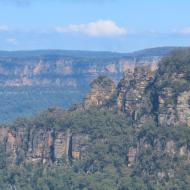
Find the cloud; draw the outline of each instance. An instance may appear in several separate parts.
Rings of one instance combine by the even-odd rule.
[[[125,28],[120,27],[114,22],[110,20],[100,20],[96,22],[92,22],[87,24],[82,24],[76,25],[78,24],[72,24],[68,26],[64,27],[59,27],[55,28],[55,31],[59,33],[78,33],[90,36],[91,37],[110,37],[124,35],[128,32],[127,31]]]
[[[178,29],[175,28],[171,30],[172,35],[173,34],[182,35],[190,35],[190,25],[189,27],[185,27],[181,29],[178,28]]]
[[[9,30],[8,26],[4,25],[0,25],[0,32],[8,32]]]
[[[186,27],[182,29],[181,32],[182,34],[186,34],[186,35],[190,34],[190,27]]]
[[[17,42],[17,39],[13,38],[9,38],[5,40],[7,41],[6,42],[10,44],[15,45],[19,42]]]

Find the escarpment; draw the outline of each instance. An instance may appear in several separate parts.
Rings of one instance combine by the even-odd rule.
[[[126,117],[130,118],[134,125],[135,126],[139,127],[146,123],[147,120],[153,120],[157,126],[164,126],[189,125],[190,121],[190,90],[189,86],[190,82],[188,78],[184,76],[186,72],[187,74],[187,70],[183,72],[179,70],[175,71],[171,76],[166,70],[161,71],[162,67],[165,63],[164,61],[158,68],[155,67],[153,68],[149,66],[137,67],[133,69],[130,69],[125,72],[124,76],[117,86],[109,79],[105,77],[101,77],[96,80],[92,83],[92,87],[90,92],[87,96],[84,102],[84,107],[87,108],[90,106],[104,106],[108,104],[120,111],[125,113]]]
[[[137,67],[133,70],[129,70],[125,73],[124,77],[120,82],[118,85],[117,90],[117,99],[116,101],[118,110],[119,110],[126,113],[127,117],[130,117],[133,122],[138,124],[139,126],[151,111],[152,106],[151,103],[150,97],[147,92],[147,89],[149,86],[154,80],[154,76],[156,69],[148,66],[143,66],[145,67]]]
[[[91,106],[101,106],[106,104],[106,102],[110,100],[114,94],[115,90],[116,87],[114,82],[110,79],[106,77],[102,76],[100,76],[91,83],[91,90],[85,99],[84,103],[84,107],[87,108]]]
[[[189,61],[190,63],[189,53],[189,49],[179,51],[172,54],[174,55],[167,57],[162,61],[158,70],[155,77],[156,77],[154,85],[154,91],[156,91],[158,104],[156,109],[158,122],[159,126],[172,126],[189,125],[190,117],[189,112],[190,114],[190,106],[189,102],[190,94],[190,81],[189,74],[190,68]]]
[[[134,67],[134,65],[142,65],[147,64],[158,63],[159,59],[165,54],[166,54],[172,50],[163,50],[166,51],[163,55],[156,51],[153,55],[148,53],[148,52],[152,50],[147,50],[147,53],[143,52],[138,55],[138,53],[130,54],[124,54],[108,52],[99,52],[77,51],[47,51],[40,51],[0,52],[0,73],[2,76],[0,80],[0,86],[6,87],[39,86],[56,85],[54,86],[79,87],[84,86],[84,84],[87,89],[89,83],[93,80],[99,75],[103,75],[108,76],[114,80],[118,81],[122,75],[123,71],[130,67]]]
[[[104,160],[109,163],[112,156],[118,156],[128,171],[139,164],[141,166],[141,161],[151,158],[152,160],[157,159],[157,154],[159,155],[158,159],[167,158],[185,160],[188,164],[190,160],[190,141],[187,129],[190,125],[190,50],[183,50],[173,54],[163,59],[157,67],[147,66],[131,68],[126,71],[122,80],[116,85],[111,79],[102,76],[98,78],[91,83],[91,91],[86,97],[83,103],[77,106],[72,109],[59,112],[53,109],[48,109],[49,115],[45,115],[41,118],[37,118],[38,122],[25,127],[21,126],[13,127],[9,126],[0,128],[0,151],[6,158],[6,163],[12,165],[18,165],[28,163],[39,163],[51,165],[62,163],[69,164],[75,161],[85,162],[84,167],[85,172],[97,171],[102,169]],[[172,166],[166,171],[157,171],[157,175],[161,177],[171,174],[170,170]]]
[[[51,164],[56,163],[65,158],[68,161],[74,159],[79,159],[83,157],[87,151],[88,143],[88,135],[82,134],[72,134],[69,129],[65,131],[56,131],[52,129],[22,128],[17,129],[5,128],[0,128],[0,139],[1,147],[5,154],[7,159],[7,164],[16,164],[31,163],[35,164],[40,162],[44,164],[46,163]]]
[[[105,78],[95,80],[92,86],[92,89],[85,101],[85,107],[92,105],[100,106],[108,104],[120,111],[125,113],[126,117],[130,118],[134,126],[139,127],[146,124],[147,120],[153,120],[157,126],[170,126],[186,125],[190,126],[190,79],[189,75],[190,71],[189,61],[190,63],[189,53],[189,49],[187,50],[180,50],[175,52],[170,56],[163,59],[158,66],[156,65],[138,66],[134,68],[130,68],[125,72],[123,77],[118,84],[117,87],[109,79]]]
[[[67,165],[75,161],[80,160],[84,160],[90,163],[87,166],[87,170],[91,171],[96,164],[96,158],[93,156],[99,151],[103,151],[100,146],[111,146],[107,138],[104,139],[100,136],[95,139],[90,136],[86,133],[73,133],[70,129],[64,130],[49,129],[21,128],[17,129],[7,128],[0,128],[0,149],[6,159],[6,166],[10,166],[27,164],[31,164],[56,165],[61,163]],[[134,133],[132,138],[129,142],[126,135],[126,139],[128,142],[123,158],[125,161],[126,167],[133,167],[140,158],[144,151],[150,151],[156,154],[163,154],[163,156],[167,156],[173,158],[177,157],[182,158],[189,162],[190,162],[190,146],[188,138],[187,139],[175,140],[172,136],[172,131],[171,133],[171,137],[164,138],[160,135],[156,136],[157,132],[153,133],[145,132],[138,132],[138,138],[136,138]],[[98,147],[101,149],[94,149],[94,147]],[[118,143],[122,143],[119,140]]]
[[[126,113],[127,117],[130,117],[135,124],[135,126],[140,126],[148,120],[153,119],[157,126],[170,126],[186,125],[190,126],[190,80],[189,76],[190,68],[189,64],[190,60],[188,56],[190,50],[174,52],[171,56],[165,57],[157,67],[152,68],[149,66],[137,67],[133,70],[128,70],[125,74],[123,78],[119,83],[116,90],[117,96],[116,101],[116,105],[117,109],[121,111]]]

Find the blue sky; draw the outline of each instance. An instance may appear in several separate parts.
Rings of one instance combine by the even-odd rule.
[[[0,0],[0,50],[7,50],[52,49],[92,50],[105,51],[112,51],[127,52],[145,48],[164,46],[190,46],[190,16],[189,12],[190,2],[189,0],[104,0]]]

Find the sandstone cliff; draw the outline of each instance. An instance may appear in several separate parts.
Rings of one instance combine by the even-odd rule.
[[[145,54],[135,55],[137,54],[124,54],[104,52],[91,52],[63,51],[29,51],[27,52],[0,52],[0,86],[13,86],[17,87],[24,86],[43,86],[52,85],[63,86],[78,87],[86,84],[86,87],[95,78],[100,75],[104,75],[109,77],[116,81],[120,79],[124,71],[129,68],[139,65],[158,63],[162,54],[157,53],[157,54],[148,56]]]
[[[86,160],[91,153],[93,146],[97,143],[106,144],[106,140],[98,137],[95,141],[90,138],[88,134],[82,133],[72,133],[70,129],[63,131],[64,130],[44,129],[40,129],[32,127],[27,129],[25,128],[14,129],[5,127],[7,128],[0,128],[0,138],[1,150],[6,158],[6,165],[9,166],[13,165],[34,164],[52,165],[61,163],[64,164],[69,164],[76,160]],[[180,157],[186,159],[190,163],[190,149],[189,142],[185,141],[179,147],[179,142],[169,137],[164,139],[158,136],[151,139],[150,136],[146,135],[142,133],[138,140],[133,137],[134,142],[132,147],[131,143],[127,145],[126,155],[125,155],[127,167],[131,167],[139,160],[142,153],[149,150],[158,154],[162,154],[167,155],[170,157]],[[86,168],[89,170],[94,166],[93,162]]]
[[[156,69],[156,67],[145,66],[143,67],[137,67],[133,70],[129,70],[125,73],[124,77],[120,82],[118,85],[117,90],[117,108],[121,111],[125,112],[126,113],[128,117],[130,117],[133,122],[137,122],[139,125],[142,121],[140,120],[144,120],[144,117],[148,117],[147,116],[151,111],[151,100],[150,100],[148,95],[147,94],[147,89],[149,85],[153,82]]]
[[[136,126],[140,126],[148,120],[153,119],[157,126],[169,126],[186,125],[190,126],[190,106],[189,102],[190,98],[190,86],[189,73],[190,69],[188,63],[189,59],[186,51],[179,51],[178,53],[166,58],[160,63],[158,67],[137,67],[132,70],[128,70],[125,74],[123,78],[118,85],[116,90],[117,94],[116,103],[118,110],[126,113],[136,125]],[[181,59],[181,55],[182,56],[184,60]]]
[[[84,106],[86,109],[91,106],[102,106],[106,104],[108,100],[109,102],[112,97],[113,99],[114,92],[115,94],[115,89],[116,87],[114,82],[110,79],[102,76],[103,77],[99,77],[91,83],[91,90],[87,96],[86,97],[84,102]]]
[[[190,71],[189,62],[189,49],[187,53],[183,51],[166,58],[158,66],[156,65],[132,68],[127,70],[123,78],[116,87],[114,82],[110,79],[106,77],[100,77],[92,82],[91,87],[91,91],[87,96],[84,102],[83,106],[79,106],[68,111],[71,117],[67,121],[64,115],[59,115],[62,121],[66,120],[66,124],[60,126],[60,130],[53,128],[44,128],[39,125],[35,126],[14,128],[8,127],[2,127],[0,130],[0,140],[2,148],[7,157],[7,162],[14,164],[31,163],[40,162],[50,164],[57,163],[65,159],[66,163],[73,160],[85,158],[97,142],[106,146],[110,144],[108,140],[112,135],[104,137],[106,134],[99,134],[101,127],[105,128],[103,132],[107,133],[115,126],[123,127],[123,123],[118,123],[108,115],[104,123],[101,123],[104,118],[96,117],[99,113],[95,112],[96,115],[90,115],[89,107],[105,108],[109,105],[109,110],[115,110],[118,115],[116,119],[120,117],[121,111],[126,119],[125,128],[129,127],[135,128],[134,136],[144,127],[152,124],[156,128],[173,127],[185,125],[190,126],[190,79],[189,75]],[[185,157],[188,161],[190,157],[189,144],[187,139],[182,144],[178,144],[179,139],[168,137],[164,139],[158,136],[151,136],[152,134],[144,136],[144,132],[137,138],[132,136],[128,139],[124,135],[125,141],[130,139],[130,143],[126,145],[125,156],[128,166],[132,166],[140,155],[142,150],[151,149],[155,151],[162,152],[171,156],[174,155]],[[119,128],[116,134],[122,134],[123,128]],[[75,129],[81,127],[81,132],[73,130],[72,125]],[[74,120],[74,115],[77,115],[76,124]],[[96,134],[92,139],[93,133],[96,128]],[[93,123],[93,117],[97,123]],[[48,122],[52,121],[50,116]]]
[[[144,66],[139,66],[126,70],[122,79],[116,87],[112,81],[106,78],[98,79],[94,81],[90,92],[85,101],[85,108],[89,107],[89,105],[104,106],[110,102],[113,107],[120,111],[125,113],[126,117],[130,118],[134,126],[139,127],[143,125],[148,121],[153,120],[157,126],[173,126],[186,125],[190,126],[190,84],[189,75],[190,69],[188,63],[189,60],[187,51],[180,50],[175,56],[175,52],[170,56],[163,59],[159,65],[155,64]],[[180,59],[182,55],[184,60]]]
[[[0,128],[0,143],[6,157],[7,164],[10,165],[29,163],[35,164],[40,162],[44,164],[50,164],[57,163],[60,161],[65,159],[65,162],[69,161],[73,159],[81,159],[85,155],[87,151],[88,141],[88,135],[82,134],[72,134],[69,129],[65,131],[56,131],[52,129],[48,130],[46,129],[30,128],[26,129],[26,128],[13,129],[5,127],[6,128]]]

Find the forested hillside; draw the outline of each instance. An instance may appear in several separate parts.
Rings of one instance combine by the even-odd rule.
[[[190,80],[189,76],[190,68],[190,49],[181,49],[162,59],[157,68],[143,66],[127,70],[122,80],[116,86],[111,79],[101,76],[92,82],[90,92],[86,97],[84,101],[77,105],[73,106],[66,110],[55,108],[50,108],[35,117],[28,119],[19,119],[9,124],[1,126],[0,131],[0,188],[6,190],[18,189],[21,190],[60,190],[64,189],[79,190],[166,190],[189,189],[190,185],[190,137],[189,118]]]

